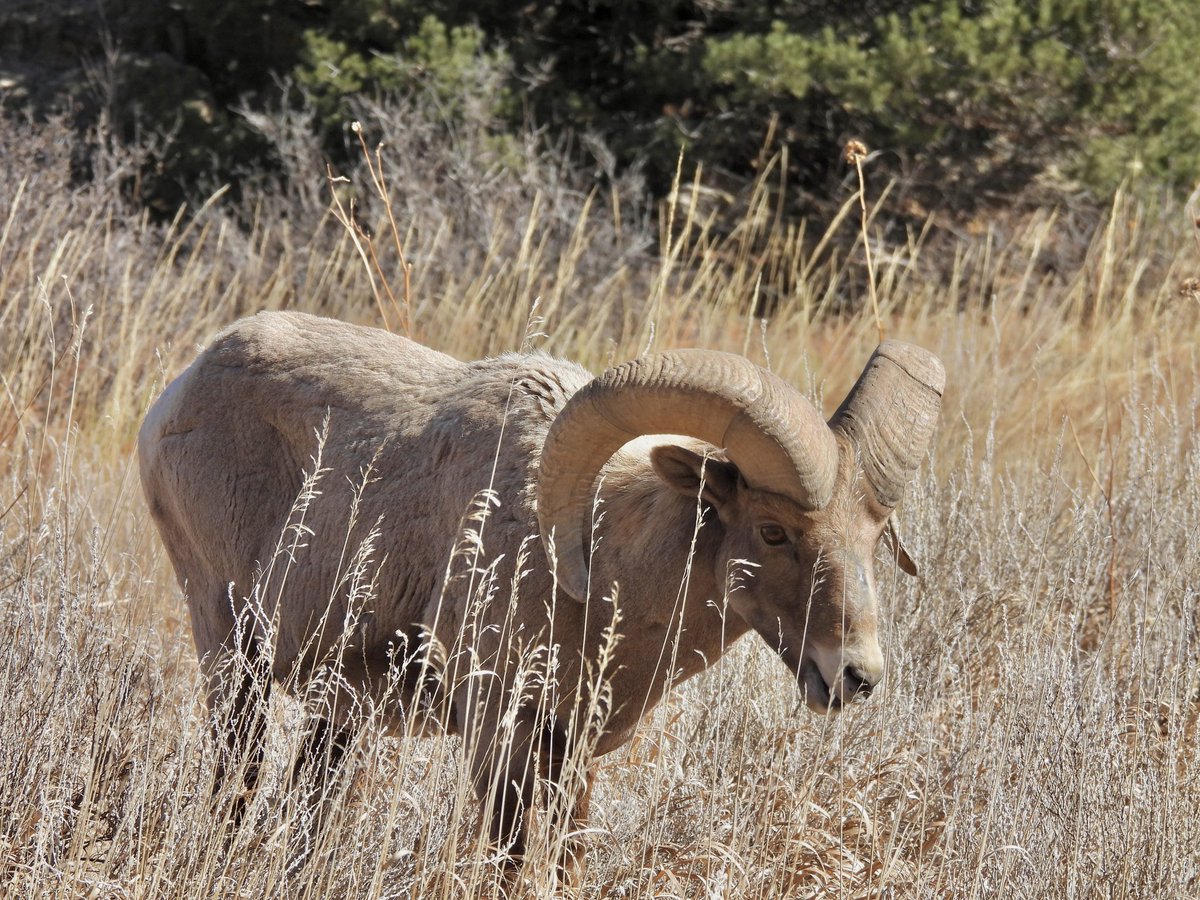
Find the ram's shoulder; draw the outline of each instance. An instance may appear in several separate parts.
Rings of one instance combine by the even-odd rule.
[[[472,363],[471,368],[478,383],[490,382],[505,390],[511,398],[510,403],[534,408],[552,417],[563,407],[569,398],[593,379],[593,374],[580,364],[539,351],[519,353],[510,353]]]

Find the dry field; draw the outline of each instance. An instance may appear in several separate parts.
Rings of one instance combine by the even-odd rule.
[[[802,228],[777,216],[771,167],[733,229],[718,230],[708,205],[721,199],[682,178],[674,213],[651,218],[630,184],[595,191],[552,157],[528,159],[521,175],[487,163],[486,146],[461,145],[437,166],[385,151],[392,208],[412,273],[407,305],[387,212],[361,167],[338,189],[374,230],[377,266],[368,266],[329,206],[320,164],[298,157],[288,164],[313,176],[236,202],[226,194],[166,225],[152,224],[119,199],[133,171],[119,154],[101,158],[91,186],[71,185],[65,136],[46,128],[7,135],[0,158],[0,528],[0,895],[7,897],[383,897],[546,896],[554,867],[531,860],[516,885],[500,885],[496,858],[473,838],[478,809],[461,775],[457,738],[391,739],[366,720],[343,795],[320,823],[297,813],[269,771],[245,827],[231,831],[210,804],[214,759],[182,600],[143,504],[134,461],[134,432],[148,404],[217,328],[255,309],[291,307],[402,330],[462,358],[533,345],[598,368],[651,347],[698,346],[744,352],[819,399],[841,397],[878,339],[863,276],[863,245],[838,253],[829,237],[857,233],[859,209],[848,188],[844,216]],[[871,699],[829,719],[805,711],[781,662],[751,635],[716,666],[671,694],[626,749],[599,760],[585,878],[574,897],[1197,897],[1200,892],[1200,459],[1194,439],[1200,402],[1200,254],[1191,208],[1118,199],[1098,222],[1049,211],[951,233],[932,222],[906,235],[870,228],[883,327],[942,355],[950,378],[936,443],[900,511],[905,537],[924,574],[916,581],[880,566],[888,677]],[[297,709],[280,702],[271,731],[271,760],[286,760]]]

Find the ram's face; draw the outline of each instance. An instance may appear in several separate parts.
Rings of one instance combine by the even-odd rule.
[[[878,504],[860,476],[852,451],[845,445],[833,498],[820,510],[808,511],[789,498],[749,487],[732,463],[702,456],[678,446],[656,448],[652,458],[660,477],[681,492],[699,493],[716,512],[723,530],[722,548],[715,562],[717,578],[726,582],[728,604],[775,650],[798,680],[809,707],[817,711],[836,710],[854,698],[866,696],[883,677],[884,663],[878,635],[878,608],[873,569],[876,548],[887,527],[890,510]]]

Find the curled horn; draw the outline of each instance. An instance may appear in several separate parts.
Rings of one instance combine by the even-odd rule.
[[[607,370],[570,398],[551,426],[541,456],[537,499],[540,530],[548,555],[557,554],[559,584],[578,600],[586,599],[588,576],[588,543],[595,483],[601,468],[627,441],[648,434],[684,434],[724,448],[750,486],[788,496],[812,510],[828,503],[836,478],[837,450],[835,439],[816,408],[790,385],[740,356],[712,351],[682,350],[651,355]]]
[[[874,352],[855,385],[830,421],[830,427],[847,435],[857,448],[861,465],[879,503],[893,509],[900,501],[907,480],[919,463],[928,446],[935,428],[945,384],[945,368],[936,356],[920,347],[896,341],[884,341]]]

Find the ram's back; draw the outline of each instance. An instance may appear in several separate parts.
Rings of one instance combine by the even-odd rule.
[[[590,377],[584,369],[543,356],[508,356],[468,364],[385,332],[295,313],[270,313],[231,325],[163,394],[149,414],[138,438],[142,478],[151,509],[189,603],[198,649],[202,654],[226,641],[234,612],[257,593],[264,613],[277,621],[276,670],[290,668],[322,619],[339,627],[346,614],[355,552],[371,547],[363,572],[375,585],[356,627],[355,643],[369,651],[396,640],[396,633],[438,619],[439,631],[451,635],[461,619],[461,584],[443,582],[460,570],[450,560],[474,500],[487,489],[499,500],[484,529],[484,555],[514,559],[522,536],[536,536],[533,481],[544,433],[563,402]],[[318,493],[302,511],[296,500],[318,461],[323,472],[316,486]],[[330,643],[338,628],[328,626],[313,652]]]

